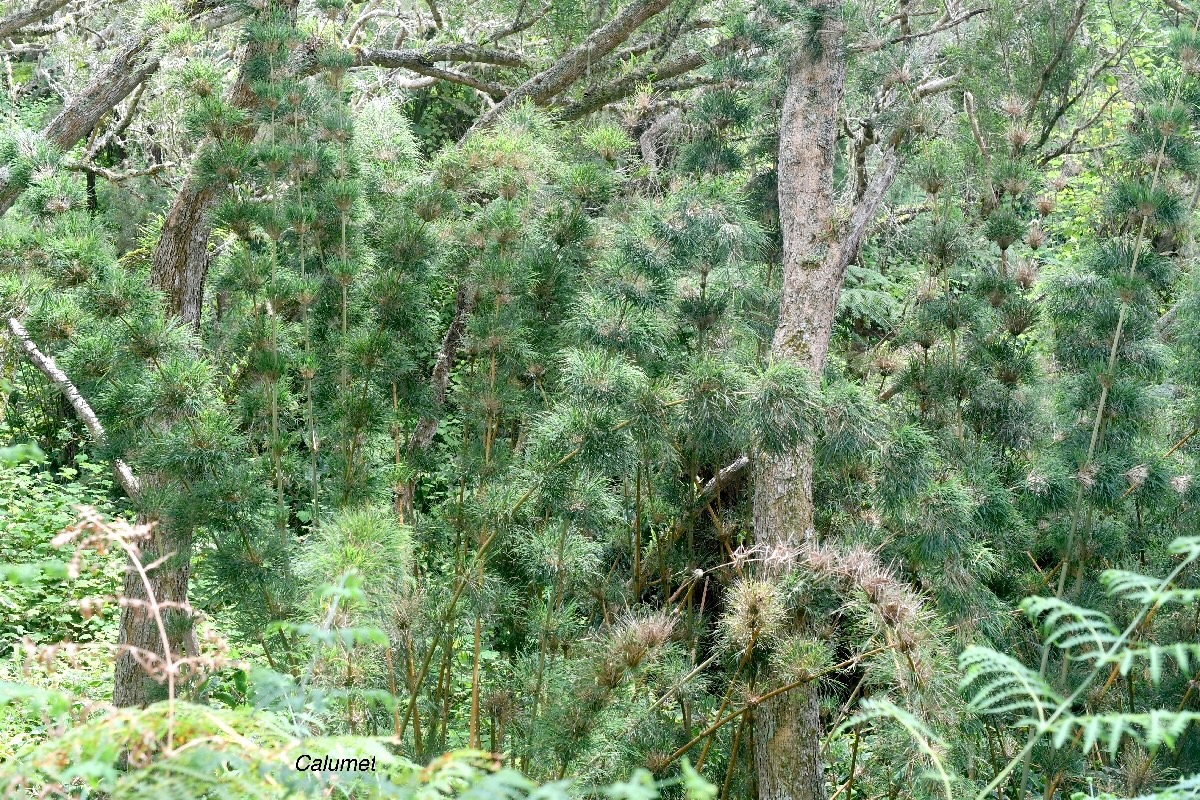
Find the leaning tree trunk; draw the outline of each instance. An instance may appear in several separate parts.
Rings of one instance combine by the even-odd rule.
[[[783,243],[783,281],[780,314],[772,345],[773,358],[794,360],[819,376],[824,364],[845,268],[844,247],[835,221],[833,171],[845,67],[839,4],[814,0],[811,6],[821,14],[813,23],[813,31],[791,60],[781,119],[778,161],[778,195]],[[760,800],[822,800],[826,797],[822,764],[820,717],[816,687],[805,685],[765,702],[755,710],[754,752]],[[756,544],[764,549],[793,548],[813,538],[812,445],[804,444],[785,454],[758,457],[752,513]]]

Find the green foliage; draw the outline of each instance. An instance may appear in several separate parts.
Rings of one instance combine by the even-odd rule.
[[[252,796],[751,797],[755,783],[753,711],[767,687],[817,681],[828,796],[871,798],[1188,795],[1196,753],[1196,582],[1186,535],[1196,527],[1200,358],[1200,286],[1191,274],[1198,38],[1156,4],[998,0],[958,18],[928,4],[670,4],[603,58],[587,58],[575,83],[467,132],[503,93],[542,71],[632,4],[453,2],[387,11],[325,1],[241,9],[236,31],[210,33],[178,7],[139,8],[163,69],[67,154],[37,135],[89,70],[72,17],[49,56],[14,53],[0,146],[0,179],[22,195],[0,228],[0,304],[75,383],[108,434],[98,445],[16,346],[1,353],[0,622],[7,644],[31,638],[4,668],[3,778],[72,782],[112,796]],[[818,236],[832,253],[893,147],[898,175],[846,270],[828,362],[819,376],[780,356],[773,337],[783,283],[777,170],[814,153],[777,151],[784,75],[811,60],[845,60],[846,83],[832,170],[838,209]],[[194,559],[190,595],[204,658],[227,666],[187,674],[172,705],[114,712],[66,695],[103,700],[121,564],[109,557],[69,586],[48,542],[81,502],[151,518]],[[178,322],[150,275],[167,199],[183,183],[204,189],[209,265],[199,326]],[[800,502],[812,471],[812,530],[786,532],[797,547],[757,548],[755,478],[773,455],[797,470],[785,502]],[[375,754],[383,766],[369,781],[295,771],[300,749]],[[491,63],[424,58],[380,80],[367,61],[480,48]],[[131,465],[145,489],[126,504],[104,476],[115,457]],[[36,666],[65,637],[76,661]],[[128,9],[113,7],[95,31],[115,31]],[[104,612],[86,617],[76,601],[102,596]],[[599,98],[603,108],[578,121],[572,113]],[[696,69],[667,76],[662,67],[696,60]]]
[[[167,794],[185,797],[326,797],[332,790],[357,798],[401,798],[414,800],[441,797],[566,799],[575,795],[564,781],[539,787],[513,769],[497,768],[489,754],[470,751],[451,752],[423,768],[396,755],[385,738],[309,735],[286,715],[262,709],[214,707],[180,703],[160,703],[146,709],[100,711],[62,731],[54,739],[22,750],[0,768],[0,781],[12,792],[27,786],[47,797],[70,797],[93,793],[125,798],[160,797]],[[72,712],[72,699],[62,694],[6,683],[0,685],[0,707],[26,713],[35,709],[64,724]],[[628,781],[590,792],[618,800],[654,800],[677,780],[657,783],[643,770]],[[319,759],[369,759],[373,769],[363,772],[296,769],[306,755],[306,764]],[[712,797],[712,788],[690,771],[685,773],[686,797],[700,800]]]
[[[51,547],[51,540],[64,528],[76,521],[76,505],[106,507],[111,486],[105,466],[91,461],[81,452],[72,467],[60,467],[57,472],[40,468],[30,461],[0,465],[0,641],[8,653],[24,638],[41,645],[66,640],[75,642],[110,641],[115,633],[116,610],[113,606],[95,613],[78,606],[81,600],[112,595],[121,575],[120,561],[113,557],[99,557],[73,568]],[[79,575],[68,582],[68,570],[79,569]],[[5,448],[15,454],[23,451],[21,447]],[[24,452],[38,451],[26,445]]]

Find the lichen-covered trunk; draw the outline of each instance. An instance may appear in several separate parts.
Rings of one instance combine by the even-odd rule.
[[[839,3],[811,0],[813,33],[801,43],[790,64],[781,120],[778,161],[778,193],[783,249],[783,280],[780,314],[772,346],[773,358],[794,360],[819,376],[824,365],[845,268],[844,245],[834,212],[833,172],[845,68]],[[805,685],[776,696],[755,709],[754,754],[760,800],[823,800],[826,796],[821,753],[821,724],[816,687]],[[813,537],[812,446],[804,444],[784,454],[758,457],[756,467],[753,514],[756,545],[767,549],[796,546]]]
[[[141,574],[128,564],[123,587],[124,602],[120,619],[119,650],[115,663],[113,701],[116,706],[143,707],[167,696],[167,684],[161,680],[166,678],[162,663],[143,657],[139,659],[137,654],[151,654],[161,659],[164,653],[162,636],[149,606],[150,599]],[[150,588],[157,603],[186,604],[190,575],[192,543],[190,533],[171,532],[164,524],[153,527],[149,540],[141,543],[141,563],[155,568],[148,570]],[[192,618],[177,606],[161,610],[169,642],[172,662],[194,653],[196,645]]]

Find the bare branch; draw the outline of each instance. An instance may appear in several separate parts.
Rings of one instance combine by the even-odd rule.
[[[749,456],[741,455],[732,462],[721,469],[701,487],[698,498],[701,503],[706,503],[711,500],[724,488],[744,472],[749,465],[750,461]]]
[[[496,66],[529,67],[526,57],[512,51],[464,44],[448,44],[416,49],[411,48],[399,49],[351,48],[354,55],[353,66],[372,66],[409,69],[415,71],[431,66],[437,62],[490,64]],[[303,68],[296,70],[302,74],[310,74],[316,69],[314,63],[312,69]]]
[[[985,6],[964,13],[956,17],[941,20],[929,29],[892,38],[888,40],[862,44],[848,48],[851,53],[868,53],[877,51],[890,44],[898,44],[933,35],[957,26],[978,15],[990,11],[991,6]]]
[[[964,110],[967,115],[973,138],[980,153],[983,168],[982,172],[988,184],[989,195],[994,197],[995,191],[991,184],[990,159],[990,153],[982,134],[978,119],[977,111],[972,93],[966,90],[963,96]]]
[[[19,31],[26,26],[39,22],[48,17],[67,4],[71,0],[48,0],[23,11],[18,11],[0,19],[0,38],[7,37]]]
[[[644,66],[603,86],[587,89],[580,100],[562,106],[560,116],[567,120],[577,119],[595,111],[610,103],[629,97],[648,81],[664,81],[689,73],[706,65],[711,59],[746,46],[747,42],[737,36],[722,40],[710,48],[697,50],[665,62]]]
[[[117,172],[97,165],[89,161],[82,162],[72,162],[65,164],[65,168],[71,171],[89,173],[100,176],[112,183],[119,183],[138,177],[152,176],[177,165],[173,162],[167,162],[157,163],[145,168]]]
[[[494,44],[507,37],[523,31],[533,26],[549,12],[552,6],[549,2],[536,11],[529,18],[521,19],[518,15],[518,19],[488,36],[486,42]]]
[[[145,91],[146,83],[142,82],[135,90],[129,100],[127,109],[116,125],[111,128],[89,145],[87,151],[86,158],[91,160],[114,140],[126,131],[134,119],[136,110]]]
[[[634,0],[607,23],[596,29],[582,42],[570,50],[551,65],[509,93],[501,103],[478,118],[467,135],[491,125],[505,112],[526,100],[539,104],[544,104],[580,78],[591,65],[597,63],[624,42],[644,23],[668,7],[673,0]]]
[[[66,374],[57,366],[53,358],[41,352],[19,320],[10,316],[7,321],[9,330],[19,343],[30,361],[64,396],[88,431],[95,443],[105,445],[106,434],[103,426],[89,404]],[[113,459],[113,469],[116,479],[130,498],[136,498],[141,490],[141,485],[129,466],[122,459]]]
[[[1091,88],[1102,73],[1124,59],[1134,42],[1146,12],[1144,10],[1136,22],[1130,27],[1130,31],[1115,52],[1092,68],[1084,78],[1078,91],[1059,104],[1043,127],[1037,141],[1032,147],[1036,150],[1045,145],[1058,123],[1067,112],[1076,105]]]
[[[849,227],[838,255],[837,272],[843,272],[848,265],[857,258],[858,252],[865,234],[875,219],[883,200],[895,179],[899,168],[897,149],[898,142],[893,139],[884,150],[882,161],[871,177],[861,199],[852,210]]]
[[[936,94],[953,88],[959,84],[959,75],[955,74],[946,77],[930,80],[917,86],[914,92],[917,98],[922,98]]]
[[[435,0],[426,0],[426,4],[429,9],[436,28],[441,29],[444,27],[444,21]]]
[[[1186,7],[1178,0],[1164,0],[1164,3],[1173,10],[1180,14],[1188,17],[1192,17],[1196,16],[1196,12]]]
[[[1090,129],[1116,98],[1122,93],[1118,90],[1109,94],[1098,110],[1084,121],[1076,125],[1063,143],[1049,152],[1040,157],[1038,163],[1043,166],[1058,157],[1070,152],[1078,138],[1084,131]]]

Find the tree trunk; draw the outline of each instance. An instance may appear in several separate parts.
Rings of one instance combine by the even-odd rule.
[[[811,7],[820,13],[790,64],[780,128],[778,163],[778,191],[783,247],[783,281],[780,314],[772,345],[773,358],[794,360],[819,376],[824,365],[845,267],[834,211],[833,171],[845,72],[840,4],[812,0]],[[817,689],[809,684],[777,696],[755,709],[754,752],[760,800],[822,800],[826,797],[821,752],[821,731]],[[806,443],[785,454],[758,458],[753,506],[756,545],[766,549],[795,547],[813,538],[812,447]]]
[[[81,140],[113,108],[122,101],[141,83],[159,68],[159,59],[148,37],[138,37],[122,49],[105,68],[56,115],[41,133],[42,137],[60,152],[66,152]],[[26,187],[25,183],[6,177],[0,177],[0,217],[10,208]]]
[[[165,675],[154,669],[145,669],[135,654],[139,652],[161,658],[164,650],[161,635],[149,606],[150,600],[141,576],[130,563],[124,579],[123,597],[128,601],[122,608],[119,635],[119,651],[115,662],[113,700],[116,706],[142,707],[167,697]],[[192,535],[186,531],[172,531],[161,521],[152,530],[150,539],[141,543],[141,562],[147,566],[163,559],[154,569],[148,570],[149,583],[156,604],[186,604],[191,564]],[[192,616],[179,607],[160,610],[169,641],[172,663],[197,651]],[[165,679],[161,684],[155,677]],[[146,521],[139,517],[139,524]]]
[[[130,39],[78,94],[74,95],[41,132],[41,138],[63,153],[67,152],[99,124],[106,115],[159,69],[160,61],[156,48],[158,32],[140,34]],[[209,32],[219,29],[241,18],[245,13],[239,8],[217,8],[210,11],[201,11],[190,20],[197,29]],[[0,176],[0,218],[6,213],[26,187],[25,183],[7,176]],[[9,24],[27,24],[29,16],[62,6],[51,0],[42,6],[27,13],[19,13],[0,21],[0,30],[6,29]]]
[[[208,264],[209,227],[205,218],[216,196],[212,186],[202,187],[193,174],[185,183],[173,202],[165,218],[161,235],[153,254],[151,270],[151,283],[164,293],[165,307],[168,313],[178,317],[195,331],[199,329]]]

